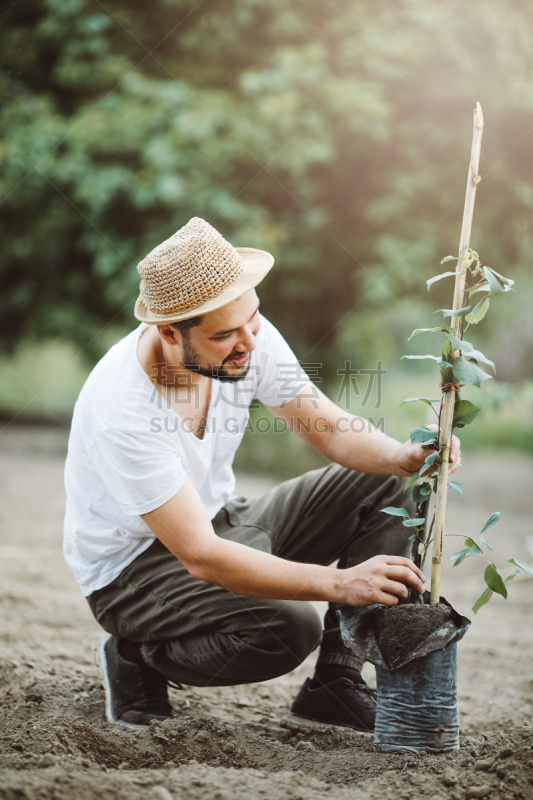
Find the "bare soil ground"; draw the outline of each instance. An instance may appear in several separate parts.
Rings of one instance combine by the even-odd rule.
[[[67,435],[61,430],[10,425],[0,435],[0,565],[1,569],[0,664],[0,798],[12,800],[123,800],[229,800],[256,797],[296,800],[326,798],[358,800],[464,800],[487,797],[493,800],[533,799],[533,727],[530,722],[533,698],[533,642],[530,625],[533,581],[523,576],[511,583],[509,600],[497,598],[481,610],[459,648],[459,697],[462,727],[461,750],[447,755],[380,754],[373,752],[371,737],[335,732],[294,736],[277,724],[305,677],[312,673],[313,657],[293,673],[273,681],[249,686],[172,691],[176,720],[137,733],[115,728],[104,720],[104,695],[93,662],[93,646],[102,634],[61,555],[63,496],[62,474]],[[465,496],[451,499],[448,531],[467,535],[476,534],[489,513],[502,511],[502,521],[486,535],[497,548],[498,563],[512,556],[533,561],[532,499],[533,462],[515,455],[470,456],[460,478],[465,487]],[[482,589],[482,566],[474,557],[452,571],[449,555],[461,547],[461,539],[447,539],[443,594],[466,615]],[[258,493],[270,487],[269,481],[241,478],[239,493]],[[372,683],[374,670],[367,664],[365,674]]]

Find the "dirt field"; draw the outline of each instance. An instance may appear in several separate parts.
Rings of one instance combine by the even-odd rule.
[[[177,719],[139,733],[110,727],[104,720],[104,697],[93,661],[93,648],[101,633],[63,560],[61,549],[63,504],[62,472],[66,443],[64,431],[10,425],[0,435],[0,520],[1,612],[0,692],[2,724],[0,735],[0,798],[23,800],[127,800],[228,800],[260,797],[274,800],[317,800],[325,797],[355,800],[458,800],[487,797],[491,800],[533,799],[533,639],[530,626],[533,579],[522,577],[512,582],[508,601],[498,597],[481,610],[459,648],[459,694],[462,728],[461,750],[444,756],[374,754],[371,737],[327,732],[310,736],[294,736],[277,725],[304,678],[312,673],[313,658],[296,671],[280,679],[257,685],[171,692]],[[533,563],[533,531],[530,520],[532,504],[533,461],[515,456],[469,456],[459,479],[465,486],[465,496],[451,498],[448,531],[476,535],[487,515],[501,510],[503,521],[486,535],[497,548],[498,562],[514,556]],[[482,565],[474,557],[452,571],[449,555],[461,546],[461,539],[448,539],[443,594],[465,614],[482,590]],[[269,487],[268,481],[240,479],[240,493],[258,493]],[[374,671],[367,664],[364,672],[370,682]]]

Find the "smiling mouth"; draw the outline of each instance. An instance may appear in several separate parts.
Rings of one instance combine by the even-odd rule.
[[[239,368],[245,366],[249,359],[251,353],[248,352],[237,358],[232,359],[225,362],[225,364],[230,366]]]

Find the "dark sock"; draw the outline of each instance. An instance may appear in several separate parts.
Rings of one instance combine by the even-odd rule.
[[[317,666],[313,680],[313,682],[317,681],[324,685],[328,685],[342,677],[348,678],[355,683],[359,683],[364,682],[361,672],[354,668],[342,665],[332,664],[324,664]]]
[[[147,665],[142,657],[140,649],[141,645],[139,643],[125,639],[119,639],[118,648],[119,654],[126,660],[141,666],[146,667]]]

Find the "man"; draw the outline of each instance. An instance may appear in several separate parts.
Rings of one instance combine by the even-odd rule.
[[[420,468],[426,456],[420,445],[401,444],[359,418],[344,413],[311,384],[278,331],[260,313],[255,287],[273,266],[273,257],[260,250],[233,247],[206,222],[196,217],[139,263],[140,293],[134,312],[142,324],[109,351],[90,374],[75,407],[66,466],[65,555],[97,620],[110,635],[97,648],[97,660],[106,693],[107,720],[134,728],[173,716],[167,693],[168,681],[197,686],[233,685],[268,680],[296,668],[321,642],[314,679],[306,680],[285,722],[296,729],[326,723],[367,731],[373,728],[375,699],[361,676],[362,661],[341,640],[335,613],[337,605],[395,604],[413,587],[422,592],[424,577],[407,557],[409,541],[401,522],[379,512],[386,505],[409,505],[402,478]],[[254,501],[234,496],[233,458],[247,423],[249,405],[255,397],[333,463],[284,483]],[[329,601],[324,633],[312,601]],[[459,464],[459,446],[455,439],[451,459]]]

